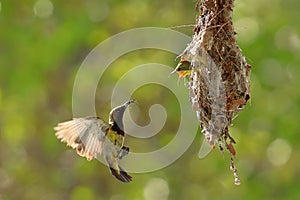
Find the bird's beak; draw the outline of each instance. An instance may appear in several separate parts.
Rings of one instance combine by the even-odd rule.
[[[136,100],[128,100],[127,103],[126,101],[124,105],[127,106],[130,104],[135,103],[136,103]]]
[[[182,64],[183,61],[181,60],[177,65],[173,71],[169,74],[168,78],[174,74],[178,72],[179,68]]]
[[[178,71],[176,69],[174,70],[169,74],[168,78],[169,78]]]

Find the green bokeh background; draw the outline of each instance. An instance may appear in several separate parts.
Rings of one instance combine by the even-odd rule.
[[[300,38],[299,13],[300,2],[295,0],[235,1],[234,18],[238,42],[249,62],[253,66],[251,78],[252,100],[233,122],[231,132],[237,142],[236,148],[237,152],[236,160],[242,184],[235,187],[229,167],[229,156],[215,151],[201,161],[197,156],[203,137],[200,133],[189,149],[175,163],[161,170],[144,174],[133,174],[135,180],[129,184],[120,183],[111,176],[106,166],[96,161],[88,162],[76,154],[55,138],[53,128],[58,122],[72,118],[72,92],[74,79],[80,65],[89,52],[102,41],[117,33],[136,27],[169,27],[194,23],[196,16],[193,1],[175,0],[111,0],[73,1],[68,2],[52,0],[53,11],[47,0],[33,1],[1,1],[0,22],[0,199],[73,199],[108,199],[112,200],[135,199],[294,199],[300,198],[300,125],[299,121],[300,105],[299,79],[300,71]],[[146,85],[135,92],[133,97],[138,99],[141,110],[138,124],[143,125],[149,124],[148,109],[154,103],[162,104],[166,109],[168,117],[165,127],[153,138],[147,140],[132,138],[127,140],[133,150],[144,152],[162,147],[173,138],[180,122],[180,108],[175,96],[166,88],[156,85]],[[110,95],[112,87],[124,73],[138,65],[151,62],[156,62],[176,67],[175,56],[164,51],[151,50],[143,50],[133,52],[121,57],[111,65],[99,83],[96,96],[97,113],[106,120],[110,107]],[[174,29],[192,36],[192,26]]]

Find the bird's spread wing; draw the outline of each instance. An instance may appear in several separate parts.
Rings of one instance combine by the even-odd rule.
[[[75,149],[80,156],[86,157],[89,161],[96,157],[97,155],[102,153],[103,146],[103,142],[105,138],[106,131],[108,130],[109,126],[106,122],[99,118],[95,117],[89,117],[85,118],[75,118],[70,121],[59,123],[54,129],[56,132],[55,136],[63,142],[67,143],[67,145]]]

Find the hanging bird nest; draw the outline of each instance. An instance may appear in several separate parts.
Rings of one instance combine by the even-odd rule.
[[[233,0],[204,0],[200,5],[198,4],[200,14],[196,22],[193,38],[181,56],[181,59],[190,59],[192,72],[190,76],[189,88],[190,92],[190,100],[200,122],[200,126],[207,141],[213,149],[217,145],[222,152],[225,148],[231,153],[231,168],[235,177],[235,184],[240,184],[233,158],[236,152],[232,145],[236,143],[229,133],[229,127],[234,116],[243,109],[250,97],[250,77],[251,66],[247,64],[246,60],[237,44],[235,37],[236,34],[234,30],[232,20]]]

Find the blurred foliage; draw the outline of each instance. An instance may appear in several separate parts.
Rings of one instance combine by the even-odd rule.
[[[175,163],[161,170],[144,174],[133,174],[135,180],[129,184],[123,184],[115,180],[104,165],[96,161],[88,162],[76,154],[55,138],[53,128],[56,123],[72,118],[72,87],[77,70],[88,53],[99,43],[109,37],[122,31],[138,27],[170,27],[193,23],[196,16],[193,1],[175,0],[107,0],[77,1],[67,2],[55,0],[21,1],[1,1],[0,12],[0,142],[0,199],[73,199],[109,199],[114,200],[133,199],[299,199],[300,175],[299,161],[300,153],[300,125],[299,121],[300,105],[300,67],[300,49],[299,2],[295,0],[235,1],[234,18],[239,44],[253,69],[251,78],[252,82],[252,101],[234,121],[231,131],[237,142],[236,148],[237,154],[236,159],[242,184],[238,187],[233,184],[233,178],[229,169],[228,154],[221,155],[217,150],[201,161],[197,156],[203,136],[199,134],[189,149]],[[154,103],[162,104],[167,110],[168,118],[165,127],[154,137],[146,140],[131,138],[127,140],[133,150],[143,152],[161,147],[171,140],[178,127],[180,120],[180,109],[175,96],[165,88],[157,85],[140,87],[133,95],[141,104],[140,125],[149,124],[148,109]],[[161,63],[175,67],[174,56],[162,51],[142,50],[125,55],[112,64],[100,81],[96,96],[97,110],[100,116],[106,120],[110,107],[110,98],[111,88],[125,72],[137,65],[152,62]],[[192,36],[192,27],[176,28],[177,30]]]

